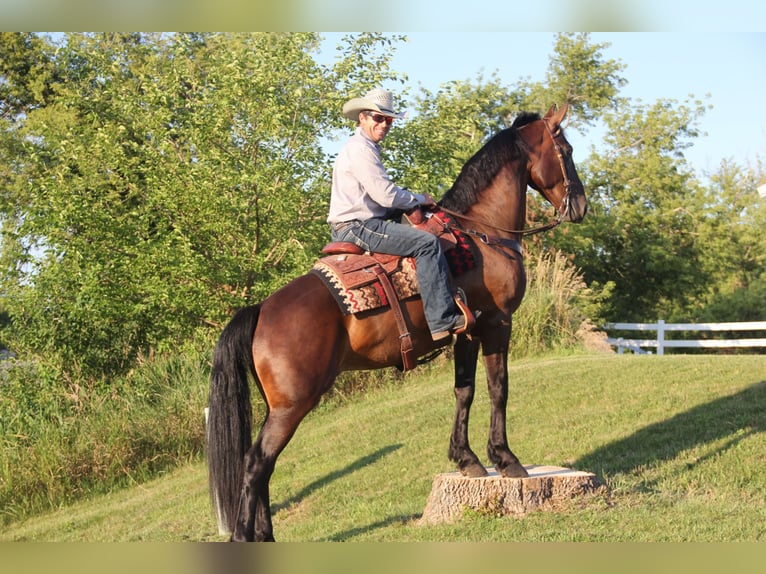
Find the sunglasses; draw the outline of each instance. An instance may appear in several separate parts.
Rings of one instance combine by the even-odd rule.
[[[364,112],[369,117],[376,123],[380,123],[384,122],[390,126],[393,122],[394,118],[371,112]]]

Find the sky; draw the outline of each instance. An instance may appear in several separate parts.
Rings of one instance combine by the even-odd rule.
[[[590,43],[610,43],[603,53],[603,58],[619,60],[626,66],[621,75],[628,81],[619,94],[648,105],[662,98],[681,102],[699,100],[711,106],[700,119],[698,127],[703,134],[684,154],[700,178],[715,171],[723,159],[730,159],[743,166],[759,157],[766,162],[766,113],[760,112],[766,99],[766,33],[656,32],[591,32]],[[399,45],[392,65],[395,70],[406,73],[411,87],[417,92],[420,86],[434,92],[443,83],[454,80],[475,80],[480,73],[487,77],[495,71],[502,82],[511,85],[522,79],[544,82],[549,60],[555,43],[555,33],[535,32],[402,32],[410,41]],[[575,159],[588,157],[592,145],[598,146],[602,136],[592,129],[583,136],[571,129],[566,135],[574,147]],[[326,49],[334,47],[343,34],[323,33]],[[396,85],[386,87],[396,91]]]

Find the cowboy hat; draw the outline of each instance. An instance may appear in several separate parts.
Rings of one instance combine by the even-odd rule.
[[[400,119],[405,117],[406,113],[398,113],[393,110],[393,96],[391,92],[380,88],[376,88],[371,90],[361,98],[353,98],[344,104],[342,108],[342,113],[345,117],[354,121],[358,120],[359,112],[367,110],[378,112],[385,116]]]

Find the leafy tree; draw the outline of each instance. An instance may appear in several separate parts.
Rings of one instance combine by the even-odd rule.
[[[746,169],[726,159],[721,162],[718,172],[712,174],[709,186],[702,189],[696,200],[696,209],[699,214],[699,242],[702,247],[700,260],[703,274],[708,278],[705,291],[701,296],[695,318],[704,321],[760,321],[766,319],[766,236],[763,232],[766,227],[766,201],[758,196],[756,188],[758,183],[766,180],[762,167],[759,162],[754,168]]]
[[[16,120],[20,115],[45,103],[52,95],[53,85],[60,80],[57,76],[51,47],[46,40],[35,34],[29,33],[0,32],[0,118],[9,122]]]
[[[619,74],[625,66],[618,61],[604,58],[602,53],[609,43],[590,43],[589,34],[558,34],[556,40],[544,83],[533,83],[523,79],[514,84],[504,84],[495,72],[486,78],[482,74],[473,80],[455,80],[442,85],[435,93],[425,90],[414,100],[414,118],[407,122],[403,130],[393,130],[387,142],[390,161],[398,179],[415,189],[422,189],[438,196],[450,187],[463,165],[490,137],[511,124],[516,115],[525,111],[545,113],[551,105],[569,103],[571,107],[569,124],[576,129],[583,129],[603,110],[616,105],[619,88],[626,82]],[[532,194],[532,218],[536,217],[535,200]]]
[[[130,368],[137,353],[168,350],[208,334],[210,324],[218,328],[235,307],[259,299],[312,263],[327,232],[324,224],[330,166],[319,139],[340,127],[338,109],[349,90],[360,91],[369,83],[393,76],[386,67],[391,48],[376,35],[348,37],[334,66],[319,66],[313,56],[321,40],[317,34],[109,34],[69,34],[57,49],[54,63],[57,80],[42,105],[25,107],[4,130],[0,154],[7,191],[3,199],[2,301],[14,321],[7,338],[16,349],[39,354],[70,373],[92,376]],[[5,73],[6,93],[23,93],[20,74]],[[49,50],[21,50],[29,67]]]
[[[19,352],[36,354],[71,375],[98,376],[131,368],[138,353],[169,350],[198,340],[208,346],[234,308],[260,299],[311,265],[328,235],[325,223],[331,164],[322,143],[348,133],[352,126],[338,113],[344,100],[375,86],[404,81],[389,65],[391,53],[405,37],[370,33],[345,36],[332,64],[319,64],[315,56],[321,38],[316,34],[68,34],[58,46],[38,35],[2,33],[0,37],[0,307],[8,316],[1,338]],[[725,163],[706,188],[695,177],[682,154],[698,134],[696,124],[705,107],[699,102],[658,101],[647,105],[620,98],[622,62],[603,58],[604,44],[592,44],[587,34],[558,34],[544,83],[505,84],[496,74],[452,82],[403,102],[413,113],[402,129],[395,127],[385,145],[385,160],[397,181],[438,198],[451,185],[465,161],[520,111],[545,111],[553,103],[571,103],[570,128],[585,131],[599,121],[606,129],[602,150],[577,165],[590,200],[590,214],[581,226],[565,226],[526,243],[533,252],[556,250],[571,254],[610,319],[689,318],[729,309],[739,317],[753,317],[763,305],[763,209],[753,192],[764,173]],[[532,192],[528,198],[530,225],[548,219],[551,209]]]
[[[451,186],[464,163],[495,133],[504,127],[502,111],[511,91],[495,75],[486,81],[479,77],[475,84],[468,81],[454,81],[442,86],[436,93],[425,92],[414,101],[415,113],[414,118],[406,122],[403,128],[396,128],[391,131],[384,150],[394,180],[414,190],[428,193],[438,198]]]
[[[622,61],[604,58],[603,51],[611,45],[607,43],[592,43],[589,34],[585,33],[557,34],[556,39],[546,75],[546,80],[543,84],[524,81],[519,83],[518,97],[514,104],[515,109],[535,111],[539,110],[544,111],[554,104],[569,103],[571,111],[568,117],[568,125],[582,131],[588,126],[592,126],[605,110],[616,108],[624,104],[618,92],[627,82],[620,74],[626,67]]]
[[[575,253],[589,283],[595,287],[615,284],[610,297],[608,315],[615,320],[646,320],[650,318],[672,318],[683,317],[704,288],[699,279],[700,246],[696,240],[696,222],[690,203],[699,185],[683,158],[682,151],[697,134],[695,122],[704,109],[700,103],[677,106],[674,102],[661,100],[649,105],[639,105],[605,113],[602,117],[608,131],[605,137],[606,152],[600,155],[592,153],[584,170],[590,206],[587,224],[567,235],[560,236],[559,245]]]

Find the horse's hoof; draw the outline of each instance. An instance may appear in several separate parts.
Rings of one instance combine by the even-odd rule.
[[[460,469],[461,474],[466,477],[471,478],[477,478],[484,477],[488,475],[486,468],[482,465],[477,463],[466,465],[466,466]]]
[[[504,467],[496,466],[496,468],[500,474],[504,477],[509,478],[527,478],[529,475],[526,470],[520,463],[516,462],[517,463],[510,463]]]

